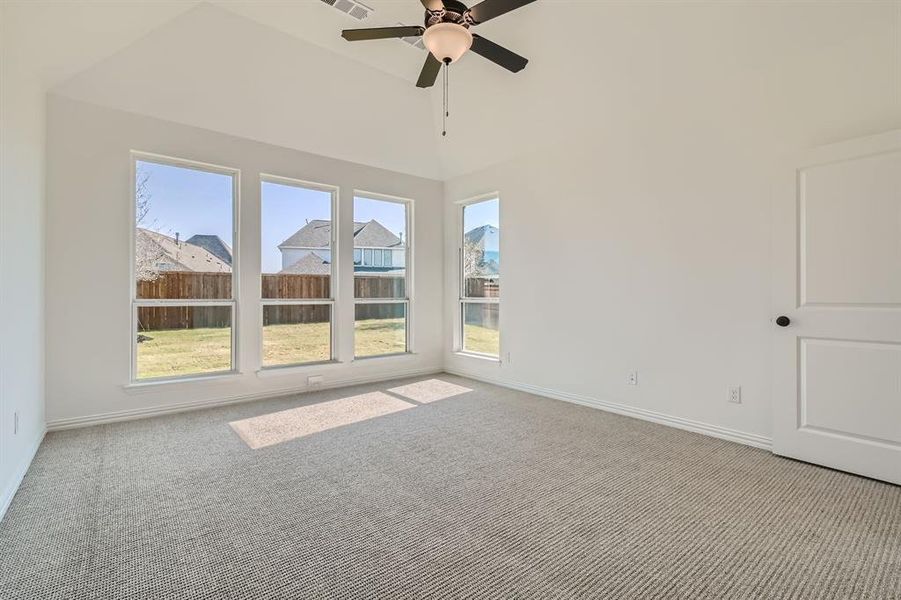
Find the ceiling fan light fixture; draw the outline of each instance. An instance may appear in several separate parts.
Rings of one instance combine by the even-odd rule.
[[[473,37],[468,28],[456,23],[443,22],[427,27],[423,35],[423,42],[426,47],[438,60],[444,63],[453,63],[463,56],[473,43]]]

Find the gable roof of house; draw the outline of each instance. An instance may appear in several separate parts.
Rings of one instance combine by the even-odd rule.
[[[203,248],[221,260],[228,265],[232,265],[232,253],[231,249],[218,235],[206,234],[195,234],[187,240],[187,243]]]
[[[498,228],[489,224],[486,224],[473,229],[466,233],[465,236],[466,241],[473,243],[478,243],[482,241],[486,235],[498,233]]]
[[[321,248],[330,246],[332,221],[322,220],[312,220],[277,246],[281,249],[286,248]],[[371,220],[367,222],[354,222],[354,247],[374,247],[387,248],[402,245],[401,239],[376,220]]]
[[[314,253],[310,252],[291,265],[281,270],[278,274],[298,274],[321,275],[331,275],[331,264]]]
[[[204,248],[187,242],[178,242],[174,239],[161,233],[141,228],[136,228],[136,245],[140,250],[140,255],[153,258],[161,270],[176,271],[211,272],[231,272],[231,266]]]

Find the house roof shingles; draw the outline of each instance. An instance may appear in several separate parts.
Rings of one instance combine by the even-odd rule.
[[[137,238],[136,242],[146,248],[153,247],[159,248],[157,253],[151,250],[144,250],[151,256],[159,254],[159,263],[167,263],[163,270],[176,271],[211,272],[231,272],[231,266],[220,259],[202,247],[186,242],[178,242],[174,239],[161,233],[137,227],[136,232]]]
[[[204,234],[195,234],[187,240],[187,243],[203,248],[221,260],[228,265],[232,265],[232,253],[231,249],[218,235]]]
[[[331,275],[331,264],[314,253],[310,252],[291,265],[281,270],[278,274],[296,274],[319,275]]]
[[[331,239],[331,221],[321,220],[312,220],[280,244],[278,248],[323,248],[329,246]],[[388,248],[402,245],[401,239],[377,221],[373,220],[367,222],[354,222],[354,247],[369,247]]]
[[[486,224],[473,229],[465,234],[466,241],[471,243],[478,244],[488,233],[495,233],[499,230],[490,224]]]

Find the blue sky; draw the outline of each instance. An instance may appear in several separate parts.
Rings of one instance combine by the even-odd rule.
[[[499,228],[499,199],[492,199],[464,206],[463,225],[463,231],[467,232],[487,224]],[[499,249],[495,244],[486,244],[484,248],[487,258],[500,262]]]
[[[499,199],[495,199],[466,205],[464,212],[464,232],[468,232],[475,228],[488,224],[499,227]]]
[[[150,210],[144,222],[137,225],[175,237],[176,231],[183,241],[196,234],[215,234],[232,247],[232,176],[142,161],[138,161],[138,175],[147,174],[147,191],[150,197]],[[272,273],[281,270],[281,256],[277,246],[312,219],[330,219],[331,203],[330,193],[326,192],[268,182],[262,182],[262,271]],[[406,240],[405,209],[404,204],[355,197],[354,206],[355,221],[377,220],[395,234],[403,233]]]

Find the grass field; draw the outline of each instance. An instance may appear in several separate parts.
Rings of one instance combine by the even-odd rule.
[[[495,329],[491,329],[474,325],[466,324],[464,327],[464,349],[468,351],[494,355],[499,355],[499,331]]]
[[[149,331],[141,332],[152,339],[137,344],[138,379],[188,375],[230,370],[231,366],[231,330],[227,328],[207,328]],[[270,366],[330,360],[330,328],[328,323],[305,324],[273,325],[264,327],[263,342],[263,361],[265,366]],[[404,352],[406,348],[404,319],[376,319],[360,321],[355,324],[355,356],[360,357]],[[465,330],[467,351],[497,353],[498,331],[467,325]]]

